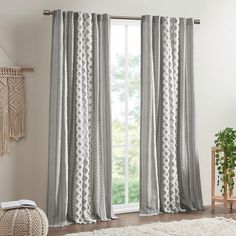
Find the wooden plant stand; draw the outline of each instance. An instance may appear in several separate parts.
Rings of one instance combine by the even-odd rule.
[[[212,210],[215,210],[215,202],[222,202],[224,205],[224,213],[228,213],[227,209],[228,205],[229,202],[230,206],[230,211],[232,211],[233,203],[234,202],[236,201],[236,196],[232,196],[230,197],[229,198],[227,190],[228,192],[227,186],[226,189],[224,196],[218,195],[217,196],[215,192],[216,184],[215,176],[216,172],[216,151],[223,151],[221,148],[213,147],[211,149],[211,204]],[[226,183],[225,183],[226,185],[228,184]]]

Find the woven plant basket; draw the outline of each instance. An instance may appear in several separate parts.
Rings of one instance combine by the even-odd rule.
[[[48,221],[46,216],[44,212],[39,208],[19,208],[21,209],[16,209],[6,210],[0,209],[0,236],[46,236],[48,232]]]

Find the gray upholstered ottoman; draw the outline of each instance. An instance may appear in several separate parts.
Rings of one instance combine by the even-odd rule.
[[[6,210],[0,209],[0,236],[46,236],[48,232],[48,221],[46,216],[44,212],[39,208],[17,208],[19,209],[14,209]]]

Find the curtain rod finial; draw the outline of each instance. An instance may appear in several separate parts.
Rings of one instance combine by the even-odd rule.
[[[194,19],[194,24],[200,24],[200,19]]]
[[[53,15],[53,11],[48,10],[44,10],[43,13],[43,15]]]

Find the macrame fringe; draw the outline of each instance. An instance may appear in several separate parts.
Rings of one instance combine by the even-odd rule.
[[[17,141],[21,138],[25,136],[25,117],[25,111],[23,110],[17,113],[13,112],[15,111],[10,111],[9,116],[9,134],[10,138],[11,138]]]
[[[10,152],[9,134],[9,124],[8,115],[7,113],[5,114],[0,116],[0,155],[3,155]]]

